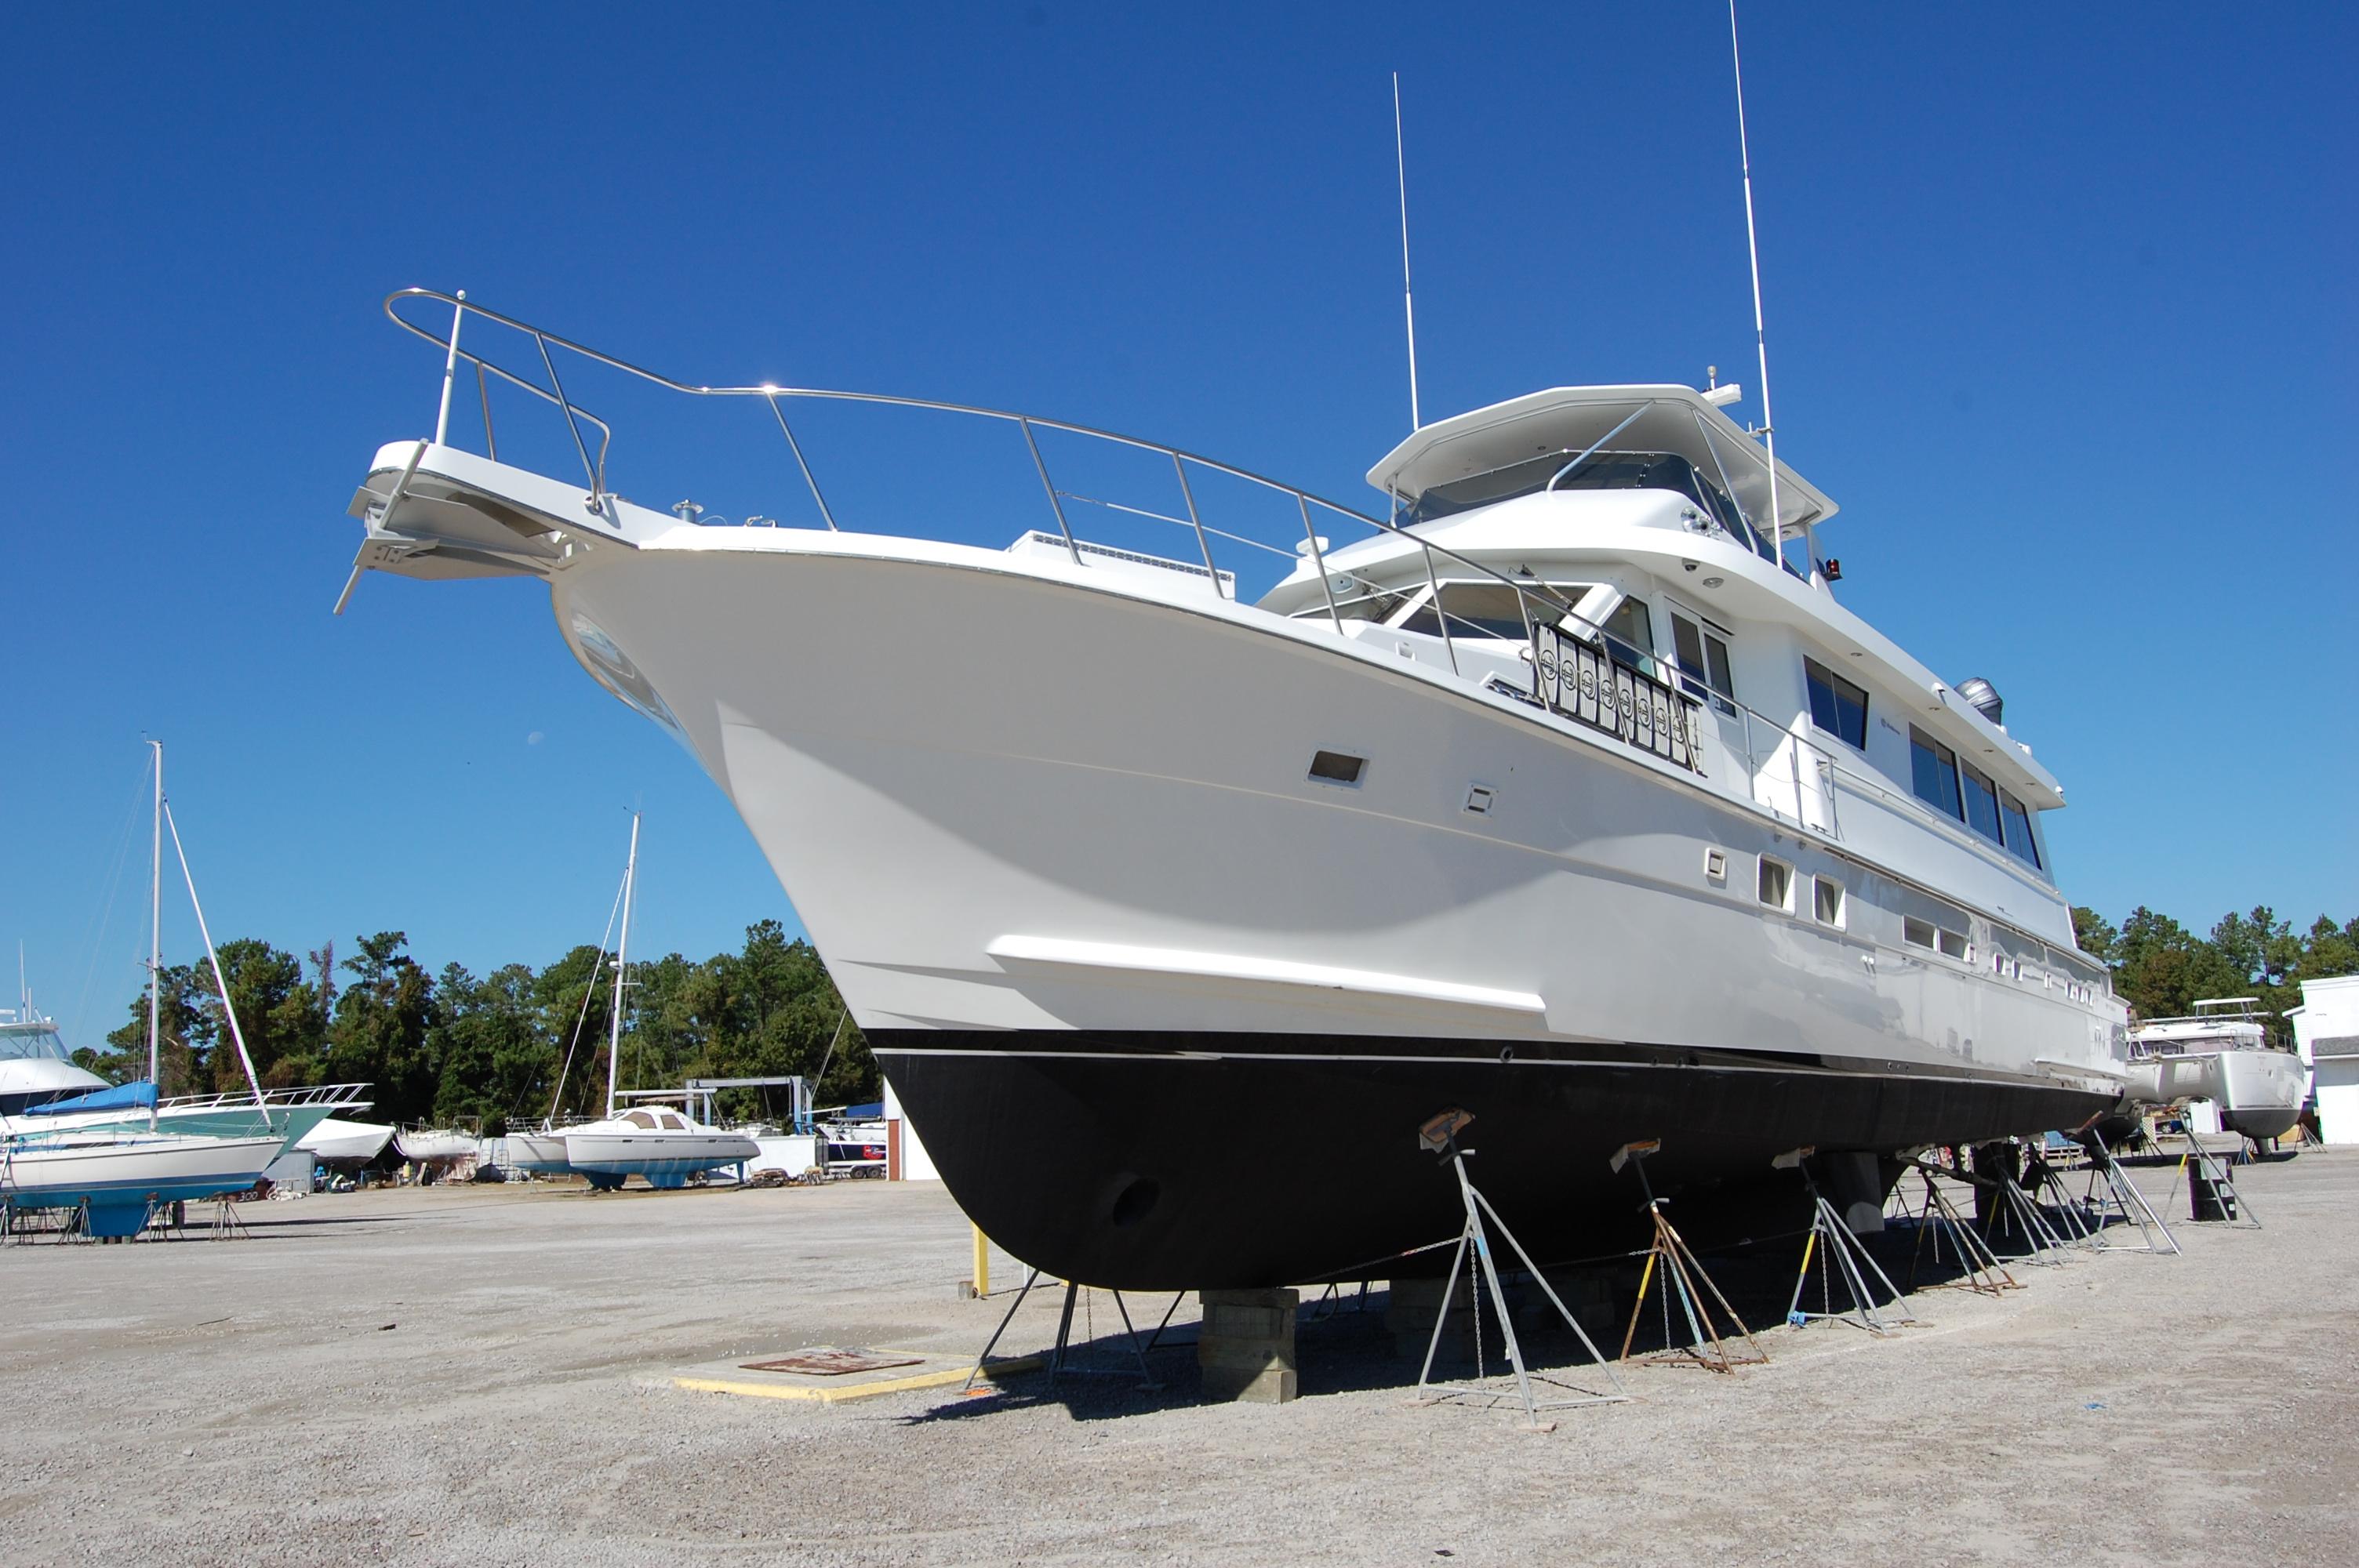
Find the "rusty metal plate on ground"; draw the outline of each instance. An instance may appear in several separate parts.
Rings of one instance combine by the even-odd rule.
[[[775,1359],[742,1364],[743,1369],[823,1376],[836,1376],[918,1365],[925,1358],[919,1357],[901,1357],[864,1349],[821,1347]]]

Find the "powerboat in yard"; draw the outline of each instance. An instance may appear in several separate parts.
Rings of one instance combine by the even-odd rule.
[[[2308,1074],[2295,1049],[2271,1042],[2254,997],[2196,1000],[2191,1016],[2140,1021],[2129,1030],[2126,1101],[2135,1106],[2169,1107],[2201,1099],[2213,1108],[2221,1127],[2258,1141],[2279,1137],[2294,1128],[2309,1094]]]
[[[294,1147],[311,1155],[316,1163],[333,1169],[353,1170],[377,1158],[395,1133],[394,1126],[329,1118],[321,1120],[298,1140]]]
[[[1463,1222],[1459,1194],[1413,1135],[1445,1108],[1471,1110],[1484,1192],[1544,1260],[1623,1246],[1637,1206],[1608,1160],[1627,1142],[1660,1139],[1647,1176],[1690,1216],[1802,1199],[1774,1159],[1803,1147],[1839,1196],[1875,1204],[1910,1151],[2083,1125],[2119,1101],[2124,1012],[2104,967],[2079,951],[2040,822],[2064,797],[1983,683],[1947,683],[1839,602],[1815,535],[1836,504],[1728,417],[1734,387],[1559,386],[1419,427],[1367,470],[1385,507],[1366,513],[1174,448],[1009,411],[771,385],[712,387],[678,382],[445,294],[408,289],[386,311],[437,349],[446,391],[438,436],[380,448],[349,505],[364,535],[354,568],[429,579],[519,576],[546,582],[558,632],[589,676],[682,743],[729,795],[771,862],[953,1196],[1002,1246],[1056,1276],[1125,1288],[1256,1287],[1386,1274]],[[1008,514],[984,494],[936,521],[949,540],[841,523],[814,481],[817,527],[654,511],[617,494],[584,385],[647,387],[754,405],[809,474],[788,411],[832,398],[969,415],[1006,431],[1039,518],[1004,548],[973,536]],[[463,362],[571,431],[579,472],[540,473],[450,438],[449,390]],[[1164,493],[1087,494],[1055,477],[1106,450],[1159,467]],[[1013,1129],[1055,1126],[1054,1158],[1012,1146]],[[1285,1139],[1238,1139],[1279,1107]]]

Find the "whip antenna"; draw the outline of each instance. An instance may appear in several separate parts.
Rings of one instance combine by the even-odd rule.
[[[1421,427],[1419,406],[1413,300],[1411,289],[1406,189],[1405,159],[1398,74],[1396,70],[1392,75],[1396,128],[1397,176],[1398,189],[1405,307],[1413,432]]]
[[[1742,82],[1741,51],[1738,46],[1735,0],[1729,0],[1733,59],[1734,69],[1743,181],[1763,411],[1760,435],[1764,438],[1769,460],[1770,520],[1773,538],[1782,562],[1784,542],[1777,493],[1778,483],[1768,379],[1757,246]]]

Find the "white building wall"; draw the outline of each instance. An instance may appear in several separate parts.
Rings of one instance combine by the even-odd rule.
[[[2328,1144],[2359,1144],[2359,976],[2352,976],[2302,981],[2303,1004],[2289,1014],[2294,1023],[2297,1047],[2304,1062],[2313,1067],[2312,1086],[2322,1137]]]

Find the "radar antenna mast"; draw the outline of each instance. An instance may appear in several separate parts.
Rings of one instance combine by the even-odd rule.
[[[1406,189],[1405,159],[1398,71],[1392,72],[1396,130],[1397,179],[1399,200],[1399,214],[1404,284],[1404,297],[1413,433],[1422,427],[1419,412],[1413,300],[1411,287]]]
[[[1743,90],[1741,51],[1738,39],[1735,0],[1728,0],[1740,140],[1740,150],[1762,404],[1761,434],[1769,458],[1770,532],[1782,560],[1784,545],[1768,374],[1757,243]],[[1810,562],[1811,578],[1815,579],[1818,569],[1814,559]]]

